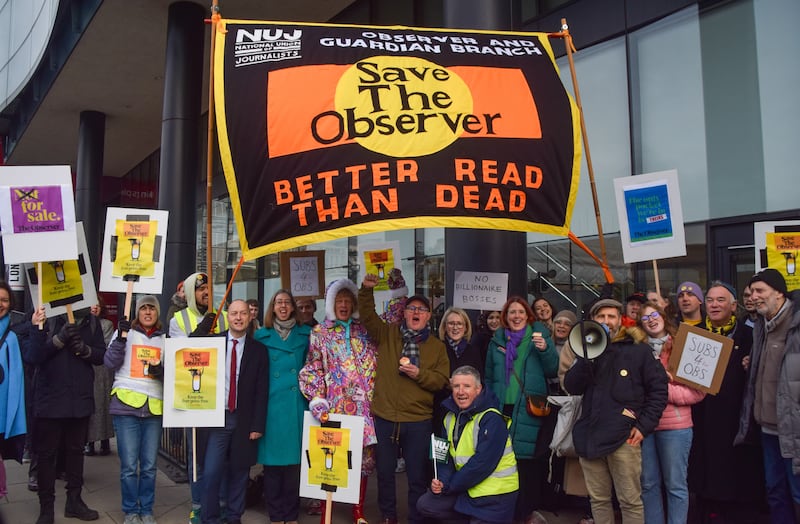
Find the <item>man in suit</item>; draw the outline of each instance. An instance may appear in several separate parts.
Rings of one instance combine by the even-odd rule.
[[[204,450],[203,463],[203,472],[205,487],[202,497],[202,523],[217,524],[221,523],[219,492],[223,479],[227,477],[228,487],[226,523],[239,524],[245,508],[245,494],[250,468],[257,461],[257,440],[261,438],[266,419],[269,384],[269,362],[266,348],[246,333],[251,320],[249,305],[243,300],[234,300],[228,310],[229,328],[226,333],[225,378],[225,426],[218,428],[201,428],[199,432],[200,442],[198,449]]]

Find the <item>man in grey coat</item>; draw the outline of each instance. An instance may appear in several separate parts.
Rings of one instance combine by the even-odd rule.
[[[772,523],[800,523],[800,394],[800,290],[788,293],[785,280],[777,270],[768,268],[753,276],[749,284],[756,309],[760,317],[755,324],[753,332],[753,346],[749,361],[744,361],[749,367],[748,381],[740,419],[740,428],[736,438],[736,444],[743,442],[754,421],[760,425],[764,460],[767,496]]]

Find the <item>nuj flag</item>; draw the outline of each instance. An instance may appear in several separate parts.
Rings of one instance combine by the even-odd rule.
[[[472,32],[400,27],[367,27],[223,20],[217,33],[215,61],[216,110],[221,157],[246,260],[314,242],[386,230],[423,227],[482,228],[567,234],[576,193],[580,164],[578,110],[560,80],[546,33]]]

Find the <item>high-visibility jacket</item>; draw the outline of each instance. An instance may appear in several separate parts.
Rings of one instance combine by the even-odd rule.
[[[190,308],[185,308],[175,313],[174,317],[179,328],[188,336],[194,331],[204,316],[195,314]],[[221,333],[227,330],[227,314],[224,310],[218,317],[216,333]]]
[[[468,495],[473,498],[515,492],[518,488],[519,482],[516,459],[512,447],[510,437],[507,437],[504,452],[494,471],[482,481],[467,490]],[[456,415],[450,411],[445,417],[444,424],[450,444],[450,454],[453,458],[456,471],[460,470],[470,459],[474,455],[480,429],[480,421],[487,412],[493,412],[503,416],[496,408],[490,408],[477,414],[465,424],[456,447],[452,445],[453,441]],[[506,420],[506,425],[510,426],[510,420]]]

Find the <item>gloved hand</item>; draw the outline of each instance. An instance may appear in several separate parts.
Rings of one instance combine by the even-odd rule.
[[[69,342],[70,333],[69,328],[70,324],[65,323],[61,328],[57,334],[53,336],[53,342],[56,347],[63,348],[68,346]]]
[[[83,357],[89,353],[90,353],[90,349],[85,344],[81,336],[78,326],[74,324],[66,324],[67,338],[68,336],[66,346],[77,356]]]
[[[118,333],[118,338],[121,340],[127,340],[127,335],[131,328],[131,323],[128,319],[122,318],[118,323],[117,331]]]
[[[322,418],[323,414],[327,414],[330,410],[330,406],[327,400],[323,398],[318,397],[314,397],[309,404],[309,409],[313,417],[317,420],[323,422]]]
[[[216,315],[213,313],[207,313],[190,336],[206,336],[210,334],[212,329],[214,325],[214,319]]]

